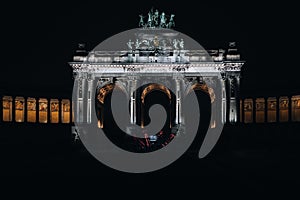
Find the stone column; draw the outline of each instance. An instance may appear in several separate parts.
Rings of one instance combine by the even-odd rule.
[[[221,95],[222,103],[221,107],[222,119],[222,123],[224,124],[226,123],[227,109],[226,93],[226,81],[225,83],[226,79],[225,78],[221,78],[220,80],[221,86],[221,93],[222,97]]]
[[[240,122],[241,121],[240,110],[241,109],[240,106],[240,94],[239,90],[240,86],[240,76],[236,76],[235,92],[236,104],[236,122]]]
[[[213,100],[211,95],[209,94],[211,98],[211,115],[210,128],[215,128],[217,124],[216,125],[217,121],[216,119],[217,117],[217,111],[216,106],[218,102],[217,103],[218,99],[219,98],[216,98]],[[217,88],[213,87],[211,88],[210,89],[210,90],[214,90]]]
[[[113,79],[112,77],[108,78],[107,76],[106,78],[102,78],[97,81],[97,85],[96,89],[98,94],[99,90],[107,84],[108,84],[112,83]],[[96,109],[99,109],[100,110],[98,114],[98,126],[99,128],[103,128],[104,126],[104,108],[102,104],[101,106]],[[95,79],[95,77],[92,78]]]
[[[175,119],[175,123],[178,124],[182,123],[182,117],[181,98],[181,94],[180,79],[176,78],[175,80],[176,84],[176,106]]]
[[[87,123],[91,123],[92,121],[92,115],[91,117],[92,109],[92,100],[93,84],[94,78],[92,74],[89,74],[87,78],[88,78],[87,81],[88,85],[87,92],[86,96],[87,94]]]
[[[210,128],[215,128],[217,125],[217,111],[218,109],[216,108],[218,103],[218,97],[216,98],[217,93],[216,95],[215,91],[220,88],[215,87],[217,86],[217,81],[216,77],[212,76],[207,76],[203,77],[205,83],[207,87],[209,96],[210,96],[211,104],[211,113]]]
[[[209,90],[214,90],[209,93],[212,98],[210,99],[214,98],[212,99],[215,101],[211,102],[211,121],[210,128],[220,128],[226,121],[226,103],[227,103],[226,99],[226,95],[225,80],[220,76],[216,77],[212,77],[211,79],[211,82]]]
[[[129,80],[129,84],[127,85],[129,85],[130,101],[130,122],[131,124],[135,124],[136,122],[136,91],[135,93],[136,89],[137,80],[133,79],[134,80]]]
[[[76,76],[77,88],[77,93],[76,97],[78,97],[75,99],[76,103],[76,122],[80,123],[84,122],[84,109],[83,105],[84,97],[85,89],[84,91],[85,85],[85,80],[82,75],[81,73]]]
[[[235,79],[232,77],[230,77],[228,78],[229,82],[229,96],[230,94],[229,99],[229,121],[230,123],[234,123],[237,122],[237,117],[236,100],[236,94]]]

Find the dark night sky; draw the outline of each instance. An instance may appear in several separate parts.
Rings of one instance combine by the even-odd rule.
[[[247,62],[243,69],[242,92],[243,96],[275,95],[300,93],[300,80],[298,76],[298,41],[299,30],[297,30],[298,22],[297,6],[287,2],[273,3],[268,4],[261,1],[238,1],[234,2],[226,1],[197,1],[197,5],[190,0],[178,1],[141,1],[99,1],[65,2],[48,1],[36,3],[30,2],[19,2],[1,3],[1,53],[2,63],[1,69],[0,92],[7,94],[30,95],[34,96],[50,94],[58,97],[71,94],[72,88],[72,77],[71,70],[67,63],[71,58],[77,46],[77,43],[86,42],[89,50],[110,36],[123,31],[137,27],[139,13],[146,15],[152,6],[169,14],[175,13],[176,30],[185,33],[196,40],[207,49],[227,48],[228,41],[236,41],[243,59]]]

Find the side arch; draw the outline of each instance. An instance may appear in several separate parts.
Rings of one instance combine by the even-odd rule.
[[[99,128],[103,128],[104,126],[104,113],[105,105],[104,107],[106,97],[115,89],[116,90],[122,92],[127,95],[129,95],[128,94],[125,88],[122,87],[122,85],[114,83],[109,83],[107,84],[106,84],[100,88],[97,88],[96,95],[96,112],[98,120],[98,126]]]

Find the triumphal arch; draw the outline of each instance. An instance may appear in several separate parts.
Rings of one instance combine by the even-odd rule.
[[[217,127],[219,123],[234,123],[239,121],[240,110],[239,98],[240,76],[241,69],[245,61],[241,61],[235,42],[230,42],[229,46],[224,49],[206,50],[191,38],[174,30],[175,24],[175,15],[150,11],[146,17],[140,14],[139,28],[123,32],[103,42],[91,51],[87,51],[84,44],[80,44],[70,64],[73,70],[76,88],[73,100],[75,119],[76,123],[91,123],[96,121],[100,129],[106,126],[105,103],[107,96],[115,89],[125,94],[129,100],[128,107],[131,124],[137,124],[143,127],[145,122],[147,95],[154,91],[160,91],[170,102],[170,107],[168,111],[170,127],[185,123],[182,111],[182,101],[190,91],[199,90],[206,92],[209,96],[212,104],[219,104],[211,114],[211,128]],[[152,80],[164,80],[164,85]],[[221,122],[216,121],[217,116],[221,117]],[[95,107],[96,115],[92,114]]]

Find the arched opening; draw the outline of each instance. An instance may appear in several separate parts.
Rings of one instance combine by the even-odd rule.
[[[121,85],[112,83],[109,83],[100,88],[97,89],[96,98],[95,100],[96,104],[96,113],[98,120],[98,128],[101,128],[104,132],[107,138],[113,143],[119,147],[126,150],[135,152],[135,147],[133,143],[133,139],[132,137],[121,130],[114,119],[112,112],[111,105],[112,91],[116,97],[117,98],[127,99],[127,95],[128,95],[125,89]]]
[[[155,104],[159,104],[163,106],[167,113],[167,119],[165,125],[159,132],[154,135],[150,135],[145,128],[144,131],[145,138],[135,137],[136,132],[131,132],[131,136],[121,130],[116,123],[112,114],[111,104],[112,90],[117,97],[118,98],[127,99],[127,92],[113,84],[108,84],[97,90],[99,91],[96,96],[96,106],[98,121],[98,125],[104,132],[111,142],[123,149],[134,152],[150,152],[161,148],[172,140],[175,136],[171,132],[170,122],[174,121],[174,117],[173,112],[175,105],[173,101],[175,99],[175,95],[164,86],[156,84],[149,84],[137,89],[135,92],[137,97],[137,119],[138,125],[146,126],[150,123],[149,112],[150,107]],[[128,108],[129,110],[129,103]]]
[[[209,94],[209,89],[207,85],[203,83],[197,83],[199,82],[195,83],[188,88],[186,92],[185,96],[187,96],[193,91],[201,91],[207,94]]]
[[[198,116],[195,115],[199,115],[200,119],[198,123],[198,129],[196,137],[190,148],[192,151],[197,150],[197,153],[200,147],[199,144],[202,144],[202,140],[203,141],[208,129],[210,125],[211,117],[212,113],[211,112],[211,107],[212,101],[211,96],[213,91],[212,90],[210,95],[209,90],[209,89],[206,84],[196,83],[195,83],[186,90],[182,105],[183,111],[183,115],[185,123],[186,130],[186,134],[190,133],[189,132],[189,127],[195,126],[195,124],[192,124],[194,120],[192,119]],[[193,91],[196,96],[198,103],[198,105],[193,105],[194,103],[192,100],[192,95]],[[195,113],[195,106],[199,106],[199,113]]]
[[[109,83],[100,88],[97,89],[96,94],[96,113],[98,121],[98,128],[103,128],[104,126],[105,116],[110,116],[109,115],[105,115],[105,112],[111,107],[111,103],[110,100],[112,91],[115,89],[115,92],[120,93],[124,93],[122,94],[126,95],[126,90],[118,85],[117,85],[113,83]],[[109,101],[107,101],[107,99],[108,97]]]
[[[166,122],[163,128],[164,131],[169,131],[174,123],[175,114],[174,116],[175,104],[175,95],[168,88],[161,84],[152,83],[154,84],[149,84],[141,88],[141,96],[140,109],[141,107],[140,114],[140,123],[141,127],[143,127],[147,126],[150,122],[149,111],[152,106],[156,104],[159,104],[164,107],[165,110],[167,114],[167,117]]]

